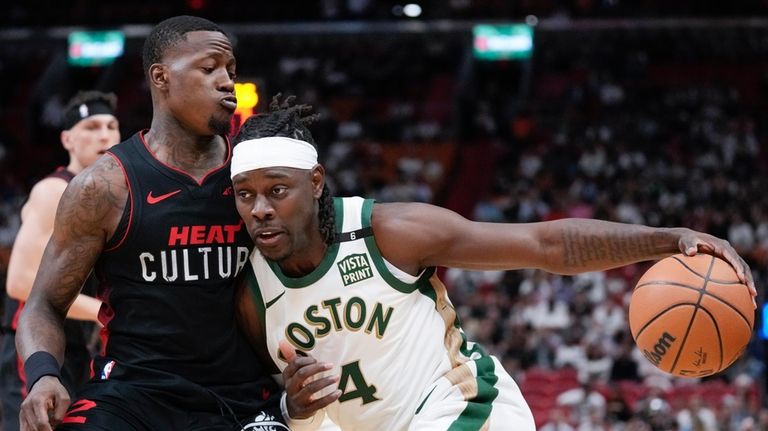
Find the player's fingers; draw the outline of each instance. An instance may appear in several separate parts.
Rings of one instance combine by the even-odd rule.
[[[307,366],[311,366],[318,361],[312,357],[307,357],[297,356],[294,360],[289,362],[288,366],[283,370],[283,374],[285,378],[293,378],[295,374]]]
[[[754,286],[750,287],[749,283],[749,279],[751,276],[751,272],[748,265],[730,244],[726,243],[722,256],[734,269],[739,280],[750,288],[750,293],[756,296],[756,290],[752,290]]]
[[[724,251],[720,253],[725,260],[733,267],[739,280],[746,285],[752,297],[753,306],[756,308],[756,299],[757,293],[752,274],[748,264],[746,262],[727,241],[725,242]]]
[[[279,341],[279,348],[281,352],[288,362],[291,362],[296,356],[296,352],[294,348],[290,344],[290,343],[283,339]]]
[[[296,377],[305,380],[317,374],[331,369],[333,364],[327,363],[320,363],[318,362],[299,368],[295,374]]]
[[[342,393],[342,391],[338,389],[327,395],[320,398],[312,402],[308,407],[309,411],[310,410],[316,411],[325,407],[338,400]]]
[[[752,272],[749,266],[743,258],[739,257],[739,261],[743,268],[742,273],[743,277],[743,281],[748,288],[752,296],[753,307],[757,308],[756,299],[757,293],[755,284]]]
[[[285,383],[285,387],[288,394],[300,398],[309,399],[316,389],[305,389],[313,382],[314,378],[317,374],[331,369],[333,364],[321,363],[317,363],[298,369],[296,373],[289,379],[286,379]]]
[[[302,366],[297,366],[297,362],[303,362],[309,360],[315,362],[314,358],[304,358],[300,357],[290,364],[295,368],[291,371],[288,366],[283,372],[284,384],[286,392],[291,396],[299,396],[303,389],[308,383],[308,379],[317,373],[318,364],[310,364]],[[320,367],[321,371],[330,368]]]
[[[25,409],[21,409],[19,417],[20,427],[20,431],[33,431],[34,429],[31,425],[28,418],[27,412]]]
[[[70,404],[70,400],[68,395],[63,395],[54,400],[54,408],[53,415],[50,419],[51,424],[55,426],[61,423],[67,412],[68,408]]]
[[[32,425],[31,421],[31,417],[30,419],[27,414],[26,414],[22,411],[19,418],[20,422],[20,431],[36,431],[36,428]]]
[[[757,293],[754,278],[751,269],[747,268],[746,273],[747,281],[747,285],[751,292],[753,296],[753,300],[757,295]]]
[[[54,408],[48,399],[43,402],[35,400],[37,401],[33,403],[33,416],[29,420],[33,430],[38,431],[51,431],[52,429],[49,418],[49,412]]]
[[[679,240],[679,248],[681,252],[687,256],[693,256],[697,254],[699,243],[698,239],[694,235],[683,235]]]
[[[743,266],[743,271],[742,271],[745,283],[749,289],[753,297],[753,301],[756,307],[755,297],[757,296],[757,292],[752,272],[748,264],[740,257],[740,260]]]
[[[310,365],[317,361],[311,356],[301,356],[297,355],[294,350],[294,354],[292,359],[287,359],[288,365],[283,369],[282,373],[285,379],[291,378],[299,369],[305,366]],[[282,352],[282,346],[281,349]]]
[[[308,401],[314,401],[320,398],[316,394],[326,389],[331,386],[335,386],[339,380],[339,376],[335,375],[333,376],[329,376],[318,379],[311,382],[307,382],[303,389],[308,396]]]

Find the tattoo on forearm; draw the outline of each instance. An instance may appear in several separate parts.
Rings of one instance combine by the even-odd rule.
[[[565,228],[562,233],[562,242],[564,247],[563,262],[566,267],[579,268],[584,267],[592,263],[601,262],[619,263],[636,261],[653,256],[657,251],[656,240],[658,234],[649,235],[645,233],[635,232],[590,232],[591,229]]]

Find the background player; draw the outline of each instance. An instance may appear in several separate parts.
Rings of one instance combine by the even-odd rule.
[[[117,99],[115,95],[92,91],[77,93],[64,107],[62,122],[63,130],[60,135],[62,145],[69,155],[69,162],[35,184],[21,212],[22,224],[14,243],[9,264],[6,288],[8,296],[4,315],[12,332],[16,330],[18,317],[31,289],[44,250],[53,230],[55,212],[61,196],[70,180],[84,169],[93,163],[111,147],[120,141],[119,123],[115,115]],[[65,323],[66,345],[64,365],[62,371],[62,382],[70,394],[88,379],[88,363],[91,357],[88,346],[95,325],[83,321],[97,322],[97,314],[101,302],[91,296],[80,294],[75,299],[67,314],[69,318]],[[2,362],[0,392],[2,399],[2,429],[17,430],[20,404],[26,394],[25,377],[20,367],[13,337],[3,337],[0,358]],[[96,295],[94,281],[89,279],[82,291],[91,295]]]
[[[465,338],[442,283],[434,276],[437,265],[485,270],[531,268],[566,274],[601,270],[680,253],[708,252],[728,260],[755,296],[756,292],[749,268],[726,241],[684,228],[667,229],[583,219],[572,219],[530,224],[496,224],[471,222],[446,209],[424,204],[405,203],[379,204],[360,198],[332,199],[325,184],[325,169],[318,163],[314,141],[301,115],[307,108],[285,104],[275,112],[247,120],[238,136],[231,169],[238,210],[259,251],[250,258],[240,311],[253,342],[267,352],[282,371],[287,394],[284,407],[294,429],[314,429],[322,422],[323,410],[343,429],[369,430],[434,429],[535,429],[533,417],[514,381],[495,358]],[[309,354],[309,358],[293,354],[293,348]]]
[[[24,362],[31,391],[21,407],[21,430],[46,430],[63,422],[57,429],[89,430],[227,430],[267,426],[280,430],[279,389],[273,379],[262,371],[257,358],[237,328],[233,311],[233,280],[246,261],[252,243],[234,207],[229,176],[230,146],[226,138],[236,103],[234,93],[235,59],[231,42],[219,26],[202,18],[183,16],[168,19],[155,26],[145,42],[143,60],[153,104],[152,127],[133,136],[75,178],[63,195],[53,233],[18,328],[17,345]],[[70,402],[56,374],[63,357],[62,319],[88,273],[94,268],[100,282],[99,296],[104,302],[98,317],[105,327],[105,345],[94,362],[95,378],[83,387],[65,418]]]

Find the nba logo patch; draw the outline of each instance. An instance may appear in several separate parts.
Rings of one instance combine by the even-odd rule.
[[[100,378],[104,380],[108,379],[112,371],[115,364],[115,360],[111,361],[110,361],[103,367]]]

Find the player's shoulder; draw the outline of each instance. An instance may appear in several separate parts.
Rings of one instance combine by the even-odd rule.
[[[122,167],[116,159],[107,153],[72,179],[65,192],[65,197],[79,200],[80,206],[94,206],[96,210],[104,210],[103,205],[106,202],[122,208],[128,197],[129,191]]]
[[[371,211],[371,225],[374,235],[381,241],[386,241],[407,246],[431,226],[439,217],[433,213],[441,208],[428,204],[411,202],[375,203]]]
[[[52,193],[60,192],[59,194],[64,191],[68,184],[67,180],[63,178],[54,176],[48,176],[35,183],[30,192],[30,199],[38,197],[45,197],[49,198]]]
[[[374,233],[380,241],[392,242],[399,249],[403,247],[412,248],[415,244],[430,245],[436,242],[447,241],[454,237],[457,232],[468,228],[467,220],[455,212],[451,210],[427,203],[409,202],[405,203],[390,203],[374,204],[371,215],[371,223]]]
[[[123,176],[123,171],[121,165],[111,153],[107,153],[99,158],[92,164],[86,168],[72,180],[72,183],[79,184],[92,184],[94,185],[107,184],[114,179],[122,180]]]
[[[402,225],[414,223],[422,223],[429,220],[434,213],[445,211],[445,209],[427,203],[411,202],[402,202],[382,203],[376,202],[373,206],[371,213],[372,223],[374,230],[381,228],[395,228],[402,227]]]
[[[58,177],[46,177],[36,183],[32,188],[22,210],[22,218],[31,211],[36,213],[42,211],[54,211],[68,184],[65,179]]]

